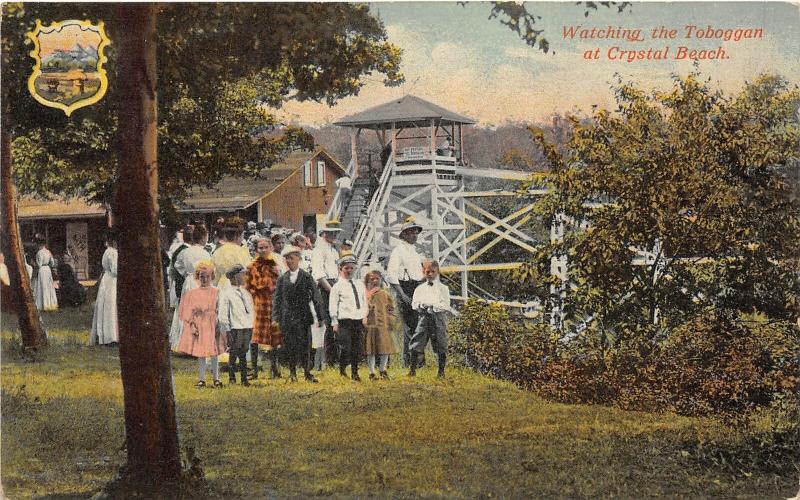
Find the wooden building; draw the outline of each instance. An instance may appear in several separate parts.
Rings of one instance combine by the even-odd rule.
[[[109,211],[103,206],[88,203],[80,199],[58,199],[46,201],[30,197],[22,197],[18,203],[18,217],[20,232],[28,262],[32,264],[37,249],[33,241],[36,234],[42,235],[45,239],[48,247],[56,259],[60,261],[67,250],[73,256],[76,275],[81,280],[97,280],[102,274],[101,258],[105,249],[104,240],[110,217]]]
[[[238,215],[247,221],[262,221],[299,230],[315,230],[317,215],[326,213],[336,191],[336,181],[345,175],[345,170],[334,157],[322,148],[311,151],[297,151],[290,153],[284,161],[264,170],[258,179],[249,178],[227,177],[210,189],[195,189],[178,210],[188,218],[205,220],[208,225],[219,216]]]
[[[209,225],[218,216],[239,215],[247,221],[264,221],[290,228],[315,231],[317,215],[326,213],[335,193],[337,180],[346,174],[341,165],[321,147],[313,151],[298,151],[290,153],[284,161],[264,170],[258,179],[226,177],[212,189],[196,189],[179,210],[188,219],[204,219]],[[101,259],[105,249],[104,238],[112,216],[107,207],[91,204],[79,199],[57,199],[45,201],[32,197],[22,197],[18,204],[18,216],[21,235],[29,264],[34,260],[36,249],[33,240],[36,234],[42,235],[56,259],[60,260],[68,248],[74,258],[76,274],[80,280],[96,280],[102,275]]]

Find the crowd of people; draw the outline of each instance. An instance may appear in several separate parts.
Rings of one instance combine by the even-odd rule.
[[[57,311],[60,307],[77,307],[84,304],[87,300],[87,291],[77,278],[73,265],[73,257],[69,252],[65,252],[57,261],[47,245],[44,237],[38,234],[32,239],[37,251],[32,261],[34,265],[29,264],[27,256],[24,256],[24,264],[32,287],[33,299],[36,308],[41,311]],[[0,252],[0,285],[2,289],[2,308],[4,312],[13,313],[18,309],[10,285],[10,281],[4,255]]]
[[[203,222],[189,223],[175,233],[172,243],[164,249],[165,297],[173,313],[168,335],[173,352],[198,358],[198,387],[206,387],[206,373],[210,367],[213,387],[222,387],[219,357],[227,352],[229,381],[246,385],[259,377],[263,361],[269,361],[269,379],[282,378],[279,359],[287,363],[290,382],[298,381],[298,368],[309,383],[319,382],[314,373],[338,365],[340,375],[360,382],[359,367],[365,356],[370,380],[388,379],[389,355],[401,354],[392,337],[399,316],[402,327],[402,360],[412,377],[425,362],[424,352],[429,340],[438,358],[438,376],[444,377],[447,347],[446,314],[451,311],[448,287],[439,281],[437,262],[423,259],[415,245],[422,228],[409,218],[400,230],[401,243],[391,253],[386,271],[375,266],[356,270],[357,260],[352,251],[352,241],[338,241],[341,230],[337,221],[330,221],[316,234],[305,234],[243,221],[236,217],[219,221],[210,233]],[[109,231],[102,260],[103,273],[98,285],[89,344],[112,345],[118,343],[117,304],[117,248],[114,232]],[[54,264],[52,255],[42,241],[36,256],[38,273],[33,281],[36,306],[44,310],[57,307],[50,270]]]
[[[221,387],[219,356],[227,352],[229,381],[246,385],[259,377],[261,359],[268,360],[270,379],[281,378],[278,353],[282,350],[288,365],[290,382],[297,381],[299,368],[308,382],[319,382],[313,372],[338,365],[341,375],[360,382],[359,366],[365,355],[371,380],[388,379],[388,356],[398,353],[393,340],[395,310],[393,297],[381,284],[391,283],[400,300],[404,331],[403,354],[411,376],[415,374],[429,339],[439,360],[438,375],[443,377],[446,360],[446,313],[450,311],[449,289],[438,280],[437,262],[423,260],[413,246],[422,227],[409,220],[403,227],[400,236],[404,243],[391,254],[386,281],[380,269],[365,270],[363,278],[357,279],[357,261],[351,250],[352,242],[346,240],[336,245],[341,229],[336,221],[328,222],[317,235],[279,232],[269,233],[248,224],[249,236],[242,221],[234,218],[225,221],[220,236],[209,246],[209,233],[201,222],[183,228],[169,250],[170,301],[175,310],[169,336],[174,351],[198,358],[198,387],[207,387],[207,370],[210,366],[213,387]]]

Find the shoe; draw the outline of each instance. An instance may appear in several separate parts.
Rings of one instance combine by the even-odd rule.
[[[439,371],[437,374],[437,378],[442,379],[446,378],[445,377],[445,375],[444,371]]]
[[[340,370],[340,376],[347,378],[348,377],[347,373],[343,370]]]
[[[229,377],[229,384],[232,385],[236,384],[236,378],[234,377]]]
[[[386,380],[390,380],[390,378],[387,371],[380,371],[379,374],[381,378]]]
[[[195,387],[199,388],[203,388],[207,386],[206,385],[205,381],[198,381],[195,385]]]
[[[241,383],[241,385],[246,387],[251,385],[250,384],[249,381],[245,378],[244,378]]]
[[[416,371],[415,369],[411,369],[408,373],[408,376],[411,377],[415,377],[416,375]]]
[[[309,374],[309,375],[305,377],[305,380],[310,383],[319,383],[319,380],[312,375]]]
[[[215,380],[213,384],[214,387],[217,388],[222,388],[223,386],[222,382],[219,380]]]
[[[361,379],[358,373],[354,373],[351,378],[352,378],[352,380],[357,382],[361,382]]]
[[[370,373],[369,378],[370,381],[376,381],[377,379],[376,375],[374,373]]]

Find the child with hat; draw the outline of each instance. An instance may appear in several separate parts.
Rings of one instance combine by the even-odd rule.
[[[333,286],[330,293],[329,306],[332,327],[337,339],[340,349],[340,374],[347,377],[346,368],[349,361],[351,368],[351,376],[354,381],[361,381],[358,372],[358,364],[362,354],[362,348],[365,331],[363,321],[368,315],[365,284],[360,280],[353,280],[354,269],[356,264],[356,260],[352,253],[345,253],[340,258],[338,262],[340,272],[338,280]]]
[[[290,381],[297,382],[296,365],[302,363],[305,379],[310,382],[315,383],[319,381],[310,372],[312,358],[311,347],[311,333],[310,328],[312,324],[320,325],[316,318],[321,318],[323,313],[319,291],[311,275],[299,267],[301,250],[293,245],[288,245],[282,249],[282,255],[286,261],[287,271],[278,279],[273,299],[272,316],[273,321],[277,322],[283,335],[284,347],[287,351],[290,371]],[[312,316],[312,307],[316,315]]]
[[[255,305],[252,296],[245,286],[247,273],[243,265],[235,264],[226,274],[232,286],[220,291],[219,296],[218,314],[220,331],[227,336],[229,352],[229,379],[231,384],[236,383],[236,364],[238,359],[241,384],[248,387],[247,366],[246,357],[253,331]]]

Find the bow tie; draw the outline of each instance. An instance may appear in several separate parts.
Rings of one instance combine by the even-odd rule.
[[[427,282],[428,286],[432,286],[435,284],[432,282],[428,282],[428,284]]]

